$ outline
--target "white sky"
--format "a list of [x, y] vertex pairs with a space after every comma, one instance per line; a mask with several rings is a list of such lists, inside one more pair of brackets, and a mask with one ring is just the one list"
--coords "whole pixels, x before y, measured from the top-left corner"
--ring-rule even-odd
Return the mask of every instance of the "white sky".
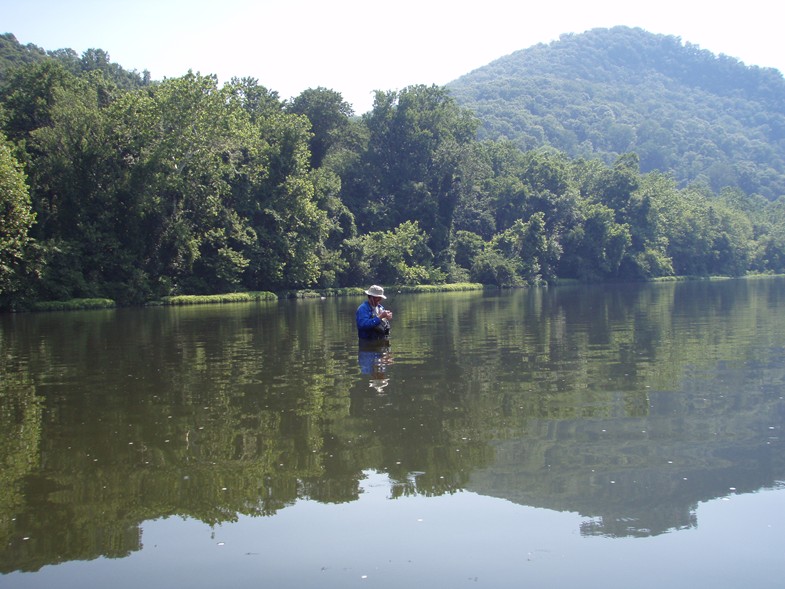
[[562, 33], [580, 33], [593, 28], [621, 25], [640, 27], [650, 32], [675, 36], [715, 53], [731, 56], [748, 64], [785, 70], [785, 36], [771, 0], [749, 0], [745, 2], [670, 0], [643, 2], [632, 0], [457, 0], [449, 1], [403, 0], [382, 2], [369, 0], [0, 0], [0, 33], [12, 32], [22, 44], [32, 43], [48, 50], [71, 48], [81, 55], [88, 48], [100, 48], [125, 69], [149, 70], [153, 79], [183, 76], [189, 69], [204, 74], [217, 74], [221, 84], [233, 77], [251, 76], [285, 100], [308, 88], [322, 86], [340, 92], [359, 115], [371, 108], [374, 90], [398, 90], [413, 84], [442, 85], [514, 51], [557, 39]]

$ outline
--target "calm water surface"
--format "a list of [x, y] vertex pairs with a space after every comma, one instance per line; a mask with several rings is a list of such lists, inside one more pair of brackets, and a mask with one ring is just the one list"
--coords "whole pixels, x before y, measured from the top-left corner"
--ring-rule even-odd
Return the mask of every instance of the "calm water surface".
[[390, 345], [361, 347], [352, 324], [358, 300], [337, 299], [255, 304], [0, 316], [0, 586], [5, 588], [178, 587], [550, 587], [572, 583], [585, 587], [782, 587], [785, 570], [785, 279], [608, 286], [389, 296], [395, 318]]

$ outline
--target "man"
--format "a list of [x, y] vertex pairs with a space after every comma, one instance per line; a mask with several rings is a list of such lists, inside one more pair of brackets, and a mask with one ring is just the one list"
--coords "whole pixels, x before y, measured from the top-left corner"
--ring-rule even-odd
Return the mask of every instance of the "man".
[[385, 338], [389, 333], [390, 328], [389, 323], [393, 316], [392, 312], [387, 310], [381, 305], [381, 301], [385, 299], [384, 290], [381, 286], [376, 285], [372, 285], [365, 293], [369, 298], [359, 306], [356, 312], [356, 321], [359, 339], [378, 339]]

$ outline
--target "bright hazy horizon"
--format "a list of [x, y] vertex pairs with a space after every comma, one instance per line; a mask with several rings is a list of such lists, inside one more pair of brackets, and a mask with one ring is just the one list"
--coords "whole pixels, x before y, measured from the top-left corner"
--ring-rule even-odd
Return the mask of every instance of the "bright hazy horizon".
[[665, 0], [652, 5], [614, 0], [567, 0], [534, 6], [502, 0], [435, 2], [405, 0], [382, 3], [354, 0], [256, 0], [141, 0], [131, 3], [114, 0], [0, 0], [0, 33], [12, 33], [22, 45], [31, 43], [49, 51], [68, 47], [80, 55], [89, 48], [101, 49], [126, 70], [149, 71], [154, 80], [181, 76], [190, 71], [217, 75], [221, 84], [234, 77], [251, 77], [286, 100], [309, 88], [324, 87], [340, 92], [359, 115], [371, 109], [374, 90], [398, 90], [414, 84], [443, 85], [512, 52], [558, 39], [561, 35], [617, 26], [639, 27], [655, 34], [672, 35], [711, 52], [736, 58], [748, 65], [785, 70], [785, 42], [768, 0], [749, 0], [746, 4]]

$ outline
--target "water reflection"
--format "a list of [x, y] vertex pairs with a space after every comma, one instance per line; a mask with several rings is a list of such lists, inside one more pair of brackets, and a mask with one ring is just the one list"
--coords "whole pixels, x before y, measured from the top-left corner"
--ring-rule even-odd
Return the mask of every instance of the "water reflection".
[[370, 377], [369, 385], [378, 393], [382, 393], [384, 388], [389, 384], [389, 378], [387, 372], [387, 367], [393, 363], [393, 358], [390, 347], [390, 343], [388, 339], [378, 339], [374, 340], [358, 339], [358, 362], [361, 373]]
[[697, 505], [710, 499], [776, 487], [785, 479], [782, 429], [785, 424], [785, 281], [775, 280], [566, 288], [526, 291], [436, 294], [398, 297], [394, 340], [369, 349], [357, 344], [353, 323], [354, 302], [342, 300], [174, 309], [154, 309], [0, 317], [0, 467], [0, 572], [37, 570], [47, 564], [128, 555], [141, 549], [141, 523], [176, 515], [215, 525], [247, 517], [272, 517], [306, 499], [326, 505], [357, 502], [367, 472], [385, 473], [390, 498], [448, 496], [465, 490], [523, 505], [583, 514], [580, 534], [619, 537], [649, 536], [698, 526]]

